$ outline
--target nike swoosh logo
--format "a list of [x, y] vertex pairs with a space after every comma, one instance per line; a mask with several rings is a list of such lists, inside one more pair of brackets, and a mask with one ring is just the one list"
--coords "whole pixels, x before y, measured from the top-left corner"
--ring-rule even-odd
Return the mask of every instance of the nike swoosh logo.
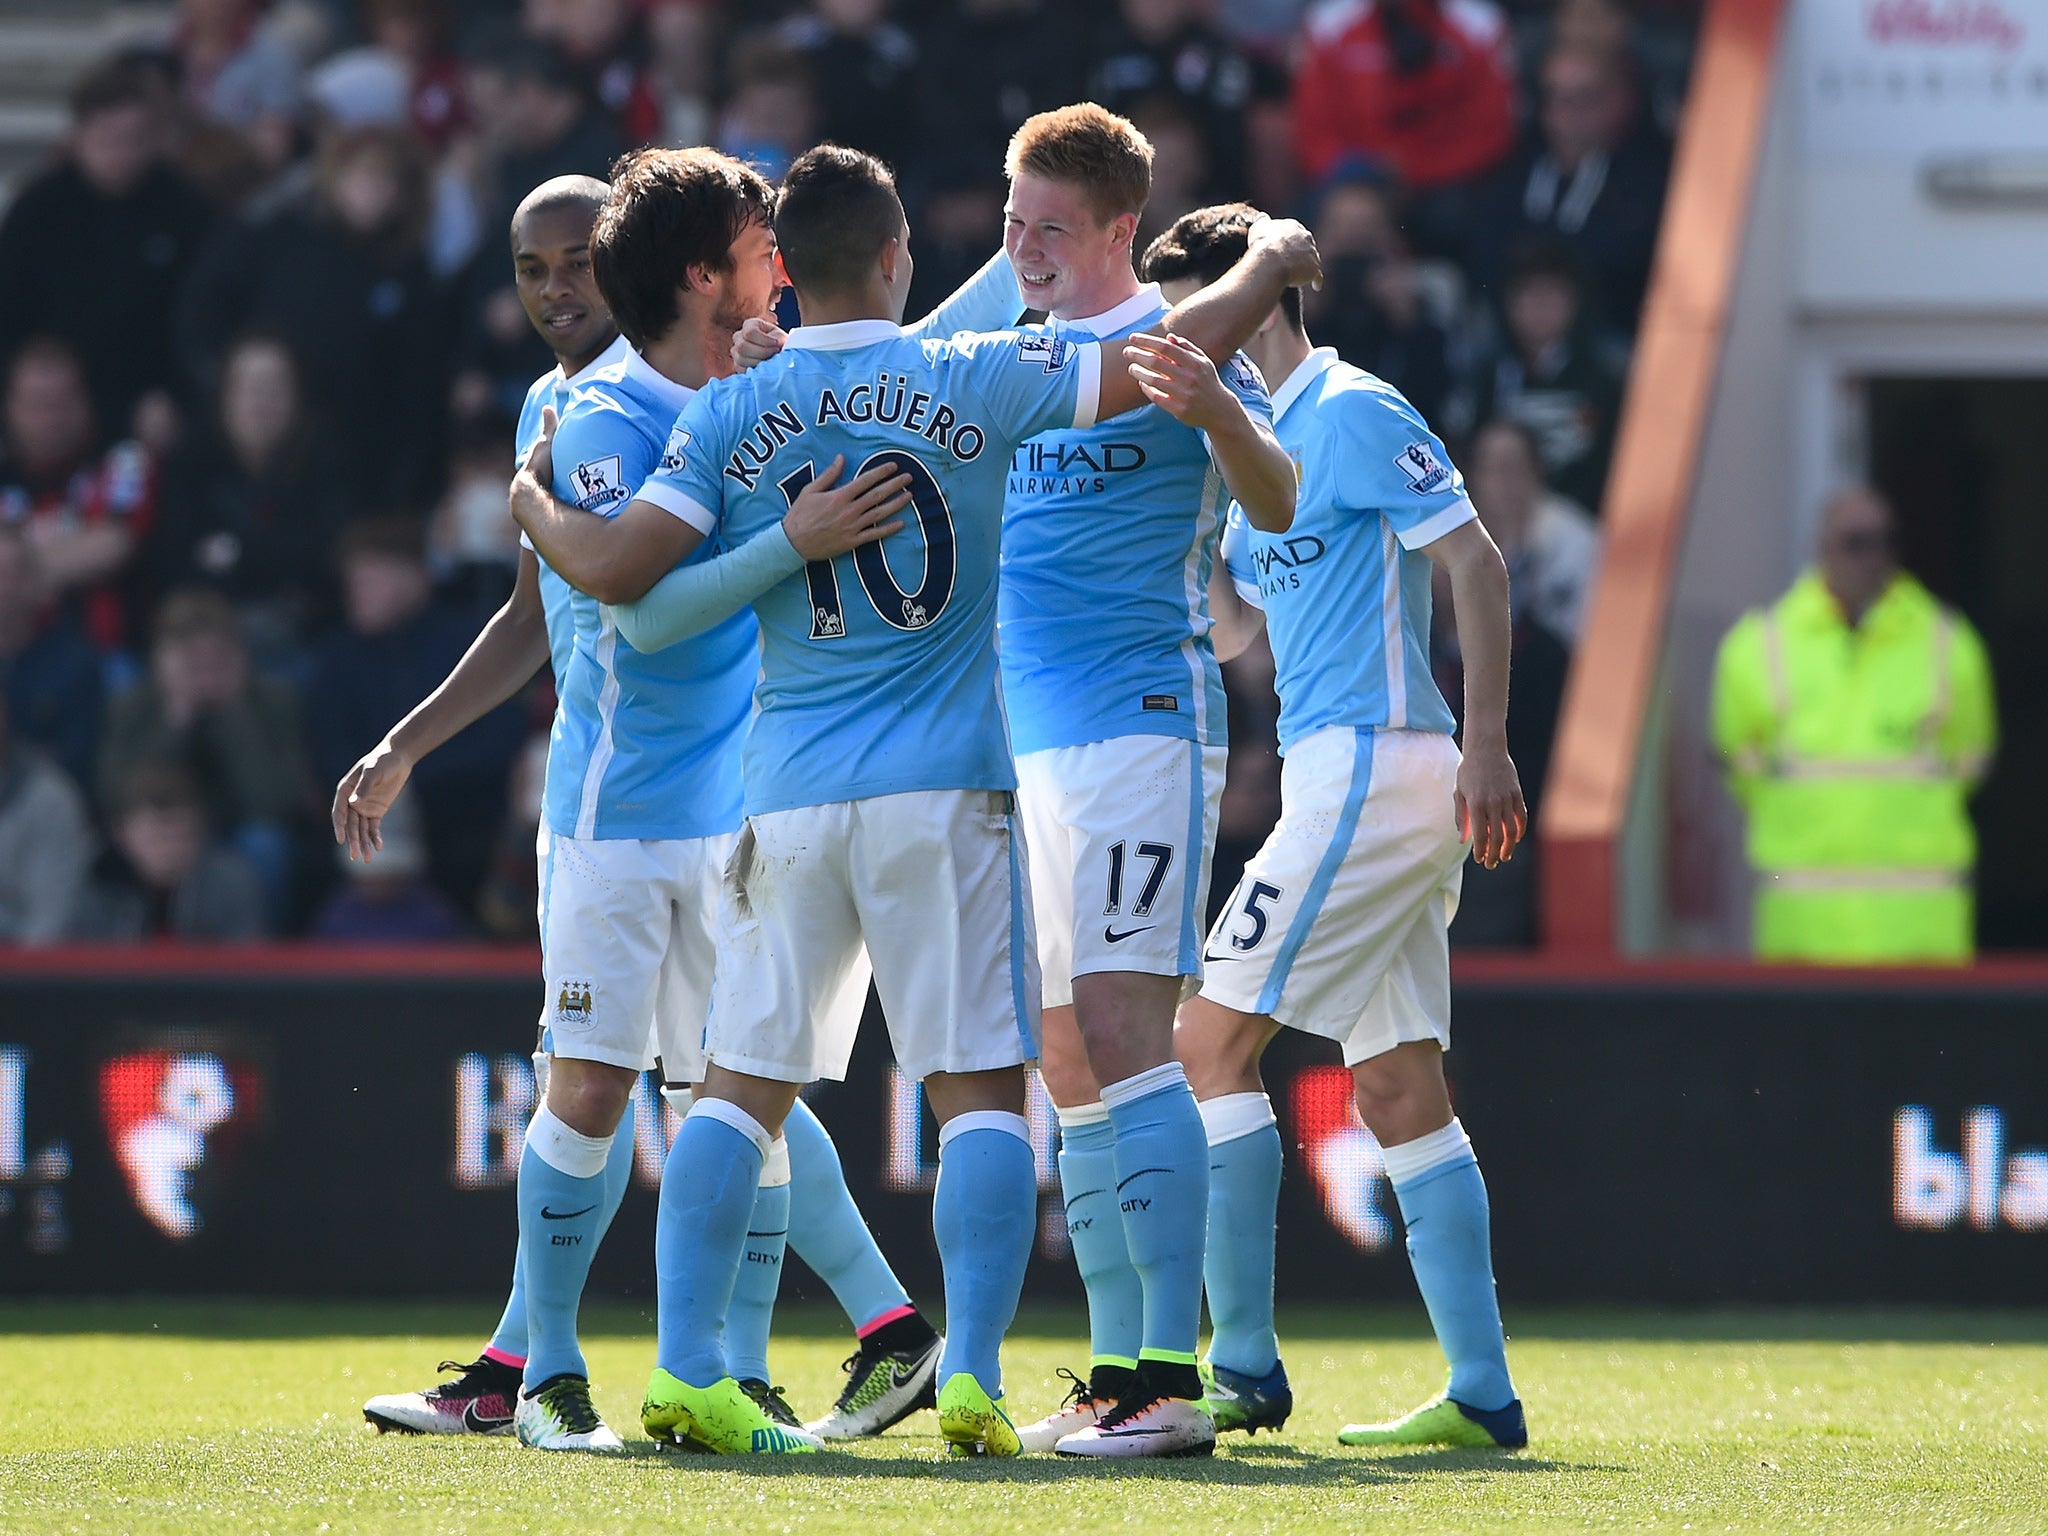
[[548, 1220], [568, 1220], [587, 1214], [595, 1209], [595, 1205], [575, 1211], [559, 1213], [552, 1211], [544, 1205], [540, 1213], [542, 1218]]
[[1107, 924], [1104, 931], [1106, 943], [1115, 944], [1137, 934], [1149, 931], [1158, 925], [1148, 925], [1132, 929], [1119, 933]]
[[1206, 963], [1217, 963], [1236, 958], [1232, 956], [1217, 956], [1208, 952], [1205, 948], [1201, 959]]
[[477, 1401], [473, 1399], [465, 1407], [463, 1417], [464, 1425], [470, 1432], [478, 1434], [488, 1434], [511, 1421], [511, 1415], [483, 1415], [478, 1412]]
[[1130, 1183], [1143, 1176], [1156, 1173], [1172, 1173], [1174, 1169], [1163, 1167], [1150, 1167], [1139, 1170], [1121, 1181], [1115, 1186], [1119, 1192]]

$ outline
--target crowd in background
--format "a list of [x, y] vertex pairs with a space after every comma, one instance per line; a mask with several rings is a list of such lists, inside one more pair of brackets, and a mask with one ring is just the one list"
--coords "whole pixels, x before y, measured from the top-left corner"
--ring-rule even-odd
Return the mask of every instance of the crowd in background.
[[[533, 831], [552, 695], [547, 677], [423, 763], [370, 869], [337, 863], [324, 816], [333, 783], [452, 664], [511, 585], [519, 548], [504, 505], [518, 402], [552, 360], [514, 295], [504, 229], [519, 196], [550, 175], [596, 173], [639, 142], [712, 143], [776, 172], [826, 137], [883, 155], [899, 169], [919, 257], [913, 311], [928, 309], [1001, 243], [1004, 143], [1028, 114], [1082, 98], [1129, 114], [1157, 151], [1141, 244], [1191, 207], [1240, 197], [1308, 220], [1329, 274], [1307, 309], [1311, 336], [1403, 389], [1450, 443], [1512, 572], [1516, 649], [1510, 741], [1537, 812], [1564, 676], [1599, 551], [1598, 514], [1633, 331], [1646, 287], [1698, 5], [1674, 0], [1171, 0], [183, 0], [166, 35], [108, 58], [78, 82], [60, 156], [17, 190], [0, 237], [0, 939], [412, 940], [532, 934]], [[1278, 812], [1270, 661], [1261, 645], [1230, 668], [1232, 757], [1217, 894]], [[1535, 937], [1527, 860], [1468, 886], [1460, 941], [1520, 945]], [[1436, 670], [1454, 707], [1460, 692], [1454, 631], [1439, 612]]]

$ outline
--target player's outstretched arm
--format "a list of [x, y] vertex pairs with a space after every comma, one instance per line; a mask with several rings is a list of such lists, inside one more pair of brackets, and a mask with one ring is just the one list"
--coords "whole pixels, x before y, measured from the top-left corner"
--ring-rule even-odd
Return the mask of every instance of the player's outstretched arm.
[[1456, 809], [1462, 831], [1471, 840], [1473, 857], [1489, 870], [1510, 859], [1527, 828], [1527, 811], [1519, 779], [1507, 748], [1506, 729], [1511, 642], [1508, 576], [1502, 556], [1480, 522], [1470, 519], [1423, 548], [1426, 555], [1449, 575], [1465, 678], [1462, 760], [1457, 776]]
[[[1174, 306], [1151, 334], [1151, 340], [1168, 334], [1185, 339], [1212, 358], [1227, 358], [1249, 339], [1289, 286], [1320, 286], [1322, 265], [1311, 233], [1297, 221], [1265, 219], [1251, 227], [1248, 252], [1221, 278]], [[1146, 403], [1144, 391], [1126, 367], [1125, 345], [1140, 341], [1135, 337], [1104, 343], [1097, 420], [1106, 419]]]
[[659, 578], [695, 549], [705, 535], [657, 506], [636, 499], [611, 518], [571, 506], [552, 495], [555, 413], [544, 409], [542, 435], [511, 484], [511, 506], [514, 517], [542, 558], [572, 586], [603, 603], [626, 604], [644, 595]]
[[338, 783], [330, 812], [334, 833], [351, 858], [368, 862], [381, 844], [381, 820], [421, 759], [524, 687], [548, 659], [547, 631], [538, 586], [538, 565], [532, 552], [522, 550], [513, 594], [490, 619], [442, 683], [390, 730], [382, 741], [355, 764]]
[[904, 525], [895, 515], [909, 504], [910, 476], [885, 463], [840, 486], [846, 460], [840, 455], [803, 490], [781, 522], [736, 548], [710, 559], [674, 568], [637, 601], [609, 609], [619, 632], [636, 651], [649, 654], [705, 631], [740, 611], [811, 560], [825, 560], [898, 532]]
[[1204, 433], [1225, 482], [1253, 525], [1268, 533], [1285, 532], [1291, 525], [1295, 504], [1296, 478], [1293, 463], [1267, 425], [1254, 417], [1223, 382], [1214, 363], [1199, 349], [1179, 335], [1152, 336], [1143, 333], [1129, 337], [1125, 351], [1129, 370], [1148, 400], [1186, 425]]

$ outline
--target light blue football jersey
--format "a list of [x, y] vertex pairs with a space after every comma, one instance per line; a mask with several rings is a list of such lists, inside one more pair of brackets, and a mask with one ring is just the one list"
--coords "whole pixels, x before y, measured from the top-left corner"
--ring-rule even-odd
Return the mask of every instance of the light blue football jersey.
[[895, 462], [911, 475], [914, 504], [901, 534], [793, 575], [755, 601], [763, 637], [757, 713], [744, 754], [747, 811], [758, 813], [921, 790], [1014, 788], [1015, 778], [998, 685], [994, 630], [1004, 479], [1012, 450], [1038, 432], [1093, 422], [1100, 384], [1100, 352], [1036, 330], [919, 338], [882, 319], [796, 329], [777, 359], [702, 390], [677, 423], [662, 466], [638, 494], [737, 547], [779, 521], [805, 485], [840, 454], [851, 478], [878, 461]]
[[1284, 535], [1260, 532], [1233, 504], [1223, 549], [1229, 573], [1240, 594], [1265, 609], [1281, 707], [1277, 730], [1281, 750], [1315, 730], [1331, 725], [1452, 732], [1455, 722], [1430, 672], [1431, 561], [1417, 551], [1477, 516], [1442, 443], [1395, 388], [1320, 348], [1301, 364], [1275, 392], [1276, 435], [1297, 466], [1299, 485], [1294, 523]]
[[[1203, 435], [1149, 404], [1084, 430], [1047, 433], [1022, 446], [1013, 457], [1006, 488], [1000, 617], [1002, 678], [1016, 751], [1028, 752], [1132, 735], [1157, 735], [1223, 745], [1227, 714], [1220, 673], [1209, 638], [1208, 581], [1229, 497]], [[1117, 338], [1154, 327], [1169, 309], [1154, 284], [1126, 302], [1091, 320], [1049, 323], [1049, 329], [1074, 339]], [[1221, 369], [1224, 380], [1255, 417], [1271, 423], [1271, 405], [1255, 368], [1240, 354]]]
[[[703, 634], [652, 655], [640, 655], [620, 638], [610, 615], [593, 599], [564, 585], [568, 635], [559, 638], [550, 614], [550, 650], [567, 649], [568, 659], [558, 672], [558, 706], [552, 728], [543, 805], [548, 826], [558, 834], [587, 839], [684, 839], [735, 832], [741, 823], [739, 748], [747, 728], [757, 664], [756, 625], [751, 613], [738, 614]], [[587, 512], [615, 516], [662, 462], [672, 423], [693, 392], [668, 380], [629, 349], [623, 361], [579, 375], [553, 443], [554, 494]], [[690, 558], [709, 559], [723, 547], [708, 539]], [[562, 581], [543, 565], [544, 580]]]
[[[625, 337], [621, 336], [573, 377], [565, 376], [560, 365], [536, 379], [525, 396], [516, 430], [514, 468], [522, 467], [542, 433], [544, 408], [552, 407], [560, 419], [578, 383], [593, 377], [601, 370], [619, 365], [633, 352]], [[540, 565], [540, 592], [549, 635], [551, 663], [557, 682], [566, 674], [573, 623], [567, 614], [571, 588], [542, 561]], [[531, 543], [522, 532], [521, 547], [532, 550]]]

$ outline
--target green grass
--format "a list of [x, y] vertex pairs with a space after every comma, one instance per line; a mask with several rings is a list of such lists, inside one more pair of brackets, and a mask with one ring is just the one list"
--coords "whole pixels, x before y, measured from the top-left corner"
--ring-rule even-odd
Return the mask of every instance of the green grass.
[[[0, 1304], [0, 1533], [556, 1533], [749, 1532], [750, 1536], [1091, 1531], [1318, 1533], [1574, 1530], [2044, 1530], [2048, 1516], [2048, 1315], [1539, 1313], [1516, 1317], [1512, 1359], [1531, 1419], [1532, 1449], [1520, 1455], [1356, 1453], [1333, 1444], [1343, 1422], [1404, 1411], [1436, 1390], [1441, 1363], [1416, 1317], [1319, 1309], [1283, 1318], [1283, 1337], [1300, 1407], [1282, 1438], [1231, 1436], [1215, 1461], [1115, 1467], [1053, 1461], [941, 1463], [929, 1415], [850, 1453], [764, 1463], [660, 1455], [637, 1433], [637, 1395], [651, 1364], [651, 1328], [636, 1311], [611, 1308], [591, 1319], [589, 1350], [601, 1407], [635, 1454], [610, 1461], [527, 1452], [509, 1442], [375, 1437], [359, 1417], [364, 1396], [427, 1383], [438, 1358], [473, 1353], [487, 1307], [153, 1303]], [[1007, 1352], [1011, 1404], [1020, 1417], [1054, 1402], [1054, 1367], [1079, 1362], [1078, 1316], [1037, 1313], [1022, 1323]], [[790, 1309], [777, 1345], [776, 1369], [802, 1411], [828, 1403], [847, 1344], [823, 1313]]]

